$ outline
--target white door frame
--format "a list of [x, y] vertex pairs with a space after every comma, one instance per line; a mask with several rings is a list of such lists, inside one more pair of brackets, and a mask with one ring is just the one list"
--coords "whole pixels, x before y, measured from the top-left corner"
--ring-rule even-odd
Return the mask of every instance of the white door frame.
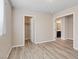
[[[57, 18], [63, 17], [69, 15], [73, 15], [73, 47], [74, 49], [74, 44], [75, 38], [74, 33], [75, 35], [75, 13], [73, 12], [69, 13], [67, 13], [63, 15], [59, 16], [58, 16], [55, 18], [55, 22]], [[55, 31], [55, 40], [56, 38], [56, 30]], [[54, 27], [56, 28], [56, 26]], [[65, 39], [65, 38], [64, 37], [64, 39]]]
[[[74, 14], [72, 13], [70, 14], [69, 14], [59, 17], [57, 17], [55, 21], [57, 20], [58, 19], [63, 18], [63, 19], [65, 23], [65, 19], [63, 17], [70, 15], [73, 15], [73, 20], [71, 21], [74, 21]], [[62, 35], [62, 30], [61, 32], [61, 39], [65, 40], [66, 39], [65, 36], [65, 32], [64, 34], [64, 38]], [[56, 24], [54, 25], [56, 26]], [[55, 23], [56, 23], [57, 22], [55, 22]], [[61, 23], [62, 23], [62, 22], [61, 21]], [[56, 28], [57, 27], [55, 27], [55, 28]], [[74, 29], [74, 28], [73, 27], [73, 29]], [[74, 32], [74, 31], [73, 30], [73, 32]], [[56, 34], [57, 36], [57, 33]], [[56, 36], [56, 38], [57, 38], [57, 37]], [[72, 37], [72, 39], [73, 39], [73, 38]]]
[[[25, 15], [33, 18], [31, 18], [31, 39], [33, 43], [33, 41], [36, 41], [33, 39], [33, 36], [35, 38], [35, 33], [34, 33], [35, 32], [35, 30], [33, 30], [35, 28], [35, 25], [34, 24], [35, 24], [34, 17], [29, 15]], [[23, 44], [25, 46], [25, 16], [23, 17]], [[34, 34], [34, 35], [33, 35]]]

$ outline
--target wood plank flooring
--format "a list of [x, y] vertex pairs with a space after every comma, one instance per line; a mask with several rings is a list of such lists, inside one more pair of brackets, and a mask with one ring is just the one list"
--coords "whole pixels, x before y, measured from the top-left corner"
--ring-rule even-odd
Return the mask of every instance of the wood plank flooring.
[[76, 51], [72, 48], [73, 44], [72, 42], [74, 41], [71, 40], [57, 40], [53, 42], [41, 43], [43, 44], [37, 44], [37, 45], [30, 42], [31, 41], [26, 41], [25, 47], [13, 48], [13, 49], [8, 59], [78, 59], [77, 56], [77, 51]]

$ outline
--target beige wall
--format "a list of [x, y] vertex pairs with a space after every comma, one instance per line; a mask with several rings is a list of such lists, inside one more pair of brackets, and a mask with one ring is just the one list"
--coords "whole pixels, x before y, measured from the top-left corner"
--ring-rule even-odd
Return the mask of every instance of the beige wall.
[[14, 40], [13, 39], [14, 46], [24, 46], [24, 38], [25, 40], [24, 35], [24, 24], [23, 26], [24, 22], [23, 19], [24, 21], [23, 17], [26, 16], [31, 16], [32, 18], [32, 22], [31, 20], [32, 24], [33, 25], [35, 26], [31, 26], [32, 30], [31, 35], [32, 33], [31, 37], [34, 39], [32, 41], [35, 43], [39, 43], [47, 41], [52, 41], [53, 39], [52, 40], [53, 37], [52, 28], [53, 30], [52, 26], [53, 28], [52, 23], [52, 15], [51, 15], [47, 13], [35, 12], [24, 10], [14, 9], [14, 22], [13, 20], [14, 24], [14, 36], [13, 34], [14, 38], [13, 36]]
[[4, 15], [5, 13], [4, 18], [5, 22], [6, 21], [5, 25], [6, 23], [6, 33], [2, 36], [0, 38], [0, 59], [7, 59], [8, 56], [11, 49], [12, 44], [11, 46], [12, 41], [11, 43], [12, 35], [11, 37], [12, 33], [12, 25], [11, 12], [11, 7], [8, 1], [7, 0], [3, 1], [5, 2], [5, 6], [4, 4], [5, 9], [3, 10], [5, 10]]
[[55, 24], [56, 17], [57, 18], [62, 17], [70, 14], [74, 14], [73, 17], [73, 25], [74, 23], [73, 28], [73, 41], [74, 39], [73, 43], [73, 47], [74, 49], [78, 49], [78, 8], [79, 7], [75, 6], [74, 7], [67, 9], [63, 11], [57, 13], [53, 15], [53, 39], [57, 38], [56, 37], [56, 32], [55, 27], [56, 29]]

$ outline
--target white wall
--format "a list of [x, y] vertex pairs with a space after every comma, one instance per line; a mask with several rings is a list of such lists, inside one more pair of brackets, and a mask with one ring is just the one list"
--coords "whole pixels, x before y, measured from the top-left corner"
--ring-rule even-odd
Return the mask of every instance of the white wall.
[[[69, 39], [69, 17], [65, 17], [65, 39]], [[73, 21], [73, 20], [72, 19], [72, 21]]]
[[4, 18], [4, 19], [6, 22], [6, 34], [5, 34], [1, 37], [0, 38], [0, 59], [7, 59], [8, 56], [11, 49], [11, 41], [12, 37], [11, 39], [12, 35], [11, 37], [12, 33], [12, 28], [11, 24], [12, 26], [11, 20], [12, 22], [11, 15], [11, 7], [8, 1], [7, 0], [3, 1], [5, 2], [5, 6], [4, 4], [5, 10], [4, 8], [5, 12], [4, 15], [5, 13]]
[[72, 41], [73, 39], [73, 15], [70, 15], [69, 18], [69, 37]]
[[64, 40], [65, 36], [65, 18], [63, 17], [61, 17], [61, 39]]
[[[53, 30], [52, 26], [53, 28], [52, 23], [52, 16], [49, 14], [38, 12], [34, 12], [30, 11], [32, 12], [26, 10], [16, 9], [14, 9], [14, 38], [13, 36], [14, 41], [13, 39], [14, 46], [24, 46], [24, 38], [25, 40], [24, 36], [24, 32], [23, 34], [24, 28], [23, 30], [24, 26], [24, 23], [23, 25], [24, 22], [23, 23], [24, 20], [24, 16], [31, 16], [32, 18], [33, 23], [31, 23], [35, 26], [31, 26], [33, 30], [32, 29], [32, 34], [34, 35], [30, 36], [34, 39], [32, 41], [36, 42], [34, 43], [39, 43], [47, 41], [49, 41], [53, 40], [52, 37], [53, 39], [53, 35], [52, 28]], [[33, 31], [34, 31], [34, 32], [33, 33]]]
[[4, 11], [4, 5], [3, 0], [0, 0], [0, 35], [4, 34], [3, 33], [3, 21], [4, 17], [3, 19]]
[[78, 49], [78, 7], [76, 6], [71, 8], [70, 8], [60, 12], [53, 15], [53, 32], [54, 36], [53, 39], [57, 38], [56, 37], [55, 24], [56, 17], [57, 18], [62, 17], [73, 13], [74, 14], [73, 17], [73, 23], [74, 21], [73, 25], [74, 23], [73, 28], [73, 41], [74, 39], [73, 45], [74, 49]]
[[43, 15], [39, 15], [39, 16], [35, 22], [35, 28], [36, 34], [36, 38], [35, 42], [39, 42], [37, 43], [42, 42], [40, 43], [44, 42], [48, 41], [46, 42], [50, 41], [53, 41], [53, 31], [51, 30], [53, 30], [52, 26], [53, 28], [52, 24], [53, 26], [52, 20], [52, 16], [44, 14]]
[[69, 39], [73, 40], [73, 15], [68, 15], [70, 16], [66, 16], [65, 19], [65, 39]]

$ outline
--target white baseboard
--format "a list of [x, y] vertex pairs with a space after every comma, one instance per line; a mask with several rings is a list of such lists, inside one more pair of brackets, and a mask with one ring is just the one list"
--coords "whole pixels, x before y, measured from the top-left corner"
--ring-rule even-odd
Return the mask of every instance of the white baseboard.
[[69, 39], [70, 40], [74, 40], [71, 38], [60, 38], [63, 40]]
[[79, 49], [74, 47], [74, 48], [77, 52], [78, 50]]
[[66, 39], [73, 40], [72, 38], [64, 38]]
[[54, 40], [47, 40], [49, 41], [44, 41], [38, 42], [34, 42], [35, 44], [39, 44], [49, 42], [56, 41]]
[[23, 47], [23, 45], [15, 45], [17, 46], [12, 46], [9, 50], [9, 51], [6, 57], [8, 57], [5, 59], [9, 59], [8, 58], [12, 50], [12, 48], [19, 47]]
[[12, 46], [12, 48], [19, 47], [23, 47], [25, 45], [14, 45], [16, 46]]
[[12, 50], [12, 46], [9, 50], [8, 55], [7, 53], [7, 58], [5, 59], [9, 59], [8, 58]]
[[8, 59], [9, 56], [13, 48], [18, 47], [23, 47], [23, 45], [15, 45], [17, 46], [12, 46], [9, 50], [8, 55], [7, 53], [6, 59]]
[[61, 40], [65, 40], [65, 38], [61, 37]]

